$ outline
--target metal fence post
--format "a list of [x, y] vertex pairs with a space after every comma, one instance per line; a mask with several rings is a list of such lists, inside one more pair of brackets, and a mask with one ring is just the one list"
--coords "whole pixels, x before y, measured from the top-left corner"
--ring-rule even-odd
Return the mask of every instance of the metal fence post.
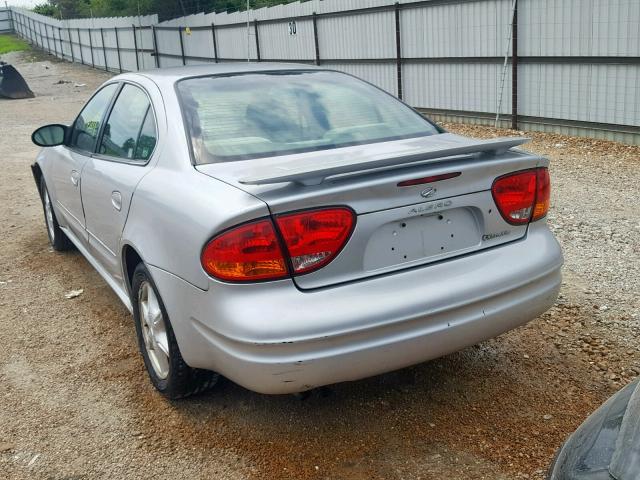
[[80, 29], [78, 28], [77, 27], [78, 43], [80, 51], [80, 56], [81, 62], [84, 66], [84, 59], [83, 55], [82, 46], [83, 46], [80, 33]]
[[90, 27], [88, 30], [89, 42], [91, 57], [91, 63], [93, 68], [95, 68], [94, 53], [93, 49], [92, 34], [92, 30]]
[[397, 92], [398, 98], [402, 100], [403, 96], [402, 73], [402, 65], [401, 42], [401, 33], [400, 10], [400, 6], [399, 2], [396, 2], [395, 7], [395, 27], [396, 49], [396, 58], [397, 80]]
[[214, 59], [215, 63], [218, 63], [218, 48], [217, 43], [216, 32], [214, 23], [212, 23], [211, 26], [212, 39], [213, 41]]
[[108, 68], [108, 64], [106, 54], [105, 42], [104, 35], [104, 29], [100, 27], [101, 41], [103, 54], [105, 71], [109, 71]]
[[63, 59], [65, 58], [64, 49], [62, 38], [61, 29], [60, 27], [56, 27], [58, 28], [58, 39], [60, 47], [61, 57]]
[[45, 41], [45, 37], [43, 36], [42, 29], [43, 23], [40, 21], [37, 22], [38, 28], [38, 32], [40, 36], [41, 41], [43, 50], [46, 50]]
[[512, 110], [511, 127], [514, 131], [518, 129], [518, 29], [517, 31], [518, 23], [518, 11], [517, 0], [515, 0], [512, 24]]
[[35, 43], [34, 34], [33, 36], [32, 19], [29, 17], [27, 17], [29, 35], [29, 40], [32, 44]]
[[118, 62], [118, 68], [120, 73], [122, 73], [123, 72], [122, 67], [120, 50], [119, 46], [118, 29], [117, 27], [114, 27], [115, 34], [116, 46]]
[[261, 61], [260, 48], [259, 42], [258, 27], [258, 20], [254, 18], [254, 32], [255, 36], [256, 54], [256, 58], [259, 63]]
[[58, 57], [58, 54], [55, 35], [55, 27], [51, 26], [52, 30], [52, 36], [53, 44], [54, 48], [55, 56]]
[[316, 65], [320, 65], [320, 59], [319, 42], [317, 24], [317, 13], [313, 12], [312, 18], [313, 32], [314, 37], [315, 55], [315, 63]]
[[179, 38], [181, 51], [182, 65], [186, 65], [185, 55], [183, 37], [182, 33], [183, 29], [183, 27], [179, 26], [181, 27], [178, 27]]
[[136, 32], [136, 26], [132, 23], [133, 35], [134, 45], [136, 61], [136, 71], [140, 71], [139, 63], [138, 48]]
[[[48, 29], [48, 24], [44, 23], [45, 29], [45, 34], [47, 42], [47, 47], [50, 54], [52, 52], [51, 47]], [[55, 43], [54, 41], [54, 45], [55, 47]]]
[[65, 29], [67, 33], [69, 44], [72, 62], [73, 63], [75, 63], [75, 58], [73, 48], [73, 43], [70, 31], [71, 30], [67, 27], [65, 27]]
[[8, 13], [9, 25], [10, 25], [9, 29], [15, 31], [16, 31], [15, 25], [14, 23], [13, 14], [11, 8], [8, 9]]
[[157, 44], [157, 39], [155, 26], [151, 25], [152, 35], [154, 53], [154, 57], [156, 69], [160, 67], [160, 62], [158, 49]]

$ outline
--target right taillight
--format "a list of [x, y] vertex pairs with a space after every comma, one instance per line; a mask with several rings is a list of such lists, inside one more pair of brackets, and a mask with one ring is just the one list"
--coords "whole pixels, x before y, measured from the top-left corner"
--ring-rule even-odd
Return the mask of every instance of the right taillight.
[[280, 279], [290, 275], [298, 275], [312, 272], [330, 263], [340, 252], [348, 240], [355, 224], [355, 214], [351, 209], [343, 207], [333, 207], [278, 215], [275, 219], [279, 233], [271, 219], [265, 219], [245, 224], [228, 230], [214, 237], [204, 248], [201, 255], [201, 263], [205, 271], [211, 276], [221, 280], [235, 282], [248, 282]]
[[495, 180], [491, 190], [497, 207], [505, 221], [513, 225], [520, 225], [543, 218], [548, 213], [550, 198], [550, 180], [547, 168], [541, 168], [527, 170], [505, 175]]

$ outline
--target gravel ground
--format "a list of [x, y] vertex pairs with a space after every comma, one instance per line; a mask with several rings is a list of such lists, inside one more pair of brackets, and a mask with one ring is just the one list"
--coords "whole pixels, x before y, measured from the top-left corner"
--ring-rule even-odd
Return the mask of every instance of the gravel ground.
[[[39, 200], [29, 167], [37, 151], [28, 138], [32, 130], [43, 123], [71, 121], [95, 87], [109, 75], [33, 53], [6, 55], [4, 59], [17, 65], [37, 95], [36, 99], [0, 102], [0, 203], [0, 245], [0, 423], [0, 477], [15, 479], [151, 478], [298, 479], [542, 479], [555, 450], [598, 404], [640, 372], [638, 274], [640, 270], [640, 148], [600, 141], [535, 133], [528, 149], [552, 158], [553, 204], [549, 220], [566, 253], [565, 282], [557, 306], [526, 326], [448, 357], [400, 371], [315, 392], [304, 401], [291, 396], [262, 396], [223, 381], [212, 393], [176, 403], [165, 401], [150, 386], [137, 351], [132, 318], [103, 281], [77, 252], [58, 254], [49, 249]], [[450, 124], [449, 130], [485, 138], [514, 132]], [[65, 300], [66, 291], [83, 288], [81, 296]]]

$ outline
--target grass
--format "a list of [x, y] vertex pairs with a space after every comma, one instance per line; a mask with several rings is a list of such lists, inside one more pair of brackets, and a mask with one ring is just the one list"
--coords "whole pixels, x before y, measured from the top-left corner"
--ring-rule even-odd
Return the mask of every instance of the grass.
[[30, 48], [29, 44], [13, 35], [3, 34], [0, 37], [0, 54], [4, 54], [15, 51], [22, 51], [27, 50]]

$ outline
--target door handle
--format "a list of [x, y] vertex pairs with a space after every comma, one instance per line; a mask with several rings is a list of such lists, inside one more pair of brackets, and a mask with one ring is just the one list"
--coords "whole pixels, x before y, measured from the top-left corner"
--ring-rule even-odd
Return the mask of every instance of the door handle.
[[118, 191], [113, 191], [111, 195], [111, 201], [112, 205], [117, 211], [121, 211], [122, 205], [122, 196], [120, 192]]
[[73, 185], [77, 187], [79, 183], [80, 178], [80, 174], [78, 171], [74, 170], [72, 170], [71, 173], [71, 181]]

